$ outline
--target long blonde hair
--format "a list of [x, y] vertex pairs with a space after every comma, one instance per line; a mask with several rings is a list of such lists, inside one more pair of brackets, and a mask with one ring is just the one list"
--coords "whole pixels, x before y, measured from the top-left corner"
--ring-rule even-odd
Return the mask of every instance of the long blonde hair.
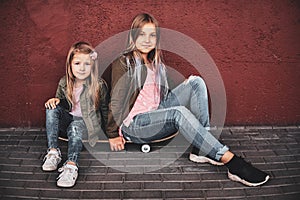
[[75, 54], [81, 53], [84, 54], [89, 54], [91, 57], [91, 73], [86, 82], [87, 84], [89, 96], [93, 103], [96, 109], [98, 108], [100, 96], [99, 95], [99, 90], [100, 90], [98, 82], [98, 67], [97, 56], [93, 58], [93, 55], [97, 54], [93, 47], [88, 43], [86, 42], [77, 42], [71, 46], [70, 50], [69, 50], [66, 62], [66, 71], [67, 93], [67, 99], [71, 102], [72, 106], [74, 105], [73, 98], [73, 92], [75, 80], [75, 77], [72, 71], [72, 69], [71, 64]]
[[[165, 66], [162, 61], [162, 54], [160, 48], [160, 30], [158, 21], [151, 15], [146, 13], [142, 13], [137, 15], [133, 20], [128, 36], [127, 41], [127, 46], [123, 54], [125, 55], [126, 59], [126, 64], [130, 69], [129, 71], [133, 72], [135, 78], [137, 83], [138, 83], [138, 87], [141, 87], [141, 70], [139, 66], [143, 60], [141, 53], [137, 49], [135, 44], [137, 39], [138, 38], [142, 28], [145, 24], [150, 23], [154, 24], [156, 32], [156, 44], [155, 48], [148, 53], [147, 58], [153, 65], [156, 69], [156, 79], [157, 77], [156, 83], [161, 86], [160, 91], [163, 97], [168, 91], [168, 86], [166, 74], [166, 70]], [[132, 64], [135, 67], [132, 71]]]

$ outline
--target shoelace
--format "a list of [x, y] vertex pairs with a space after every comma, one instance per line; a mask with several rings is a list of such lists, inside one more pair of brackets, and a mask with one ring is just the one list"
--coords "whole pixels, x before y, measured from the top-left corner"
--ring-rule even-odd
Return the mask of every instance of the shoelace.
[[48, 154], [44, 157], [44, 161], [43, 159], [44, 162], [48, 157], [48, 161], [49, 161], [54, 165], [58, 164], [57, 163], [57, 159], [61, 159], [60, 158], [59, 154]]
[[62, 173], [56, 178], [59, 179], [64, 176], [67, 177], [68, 181], [72, 181], [73, 179], [73, 172], [76, 170], [74, 169], [73, 169], [65, 165], [65, 166], [62, 167], [58, 169], [58, 172]]

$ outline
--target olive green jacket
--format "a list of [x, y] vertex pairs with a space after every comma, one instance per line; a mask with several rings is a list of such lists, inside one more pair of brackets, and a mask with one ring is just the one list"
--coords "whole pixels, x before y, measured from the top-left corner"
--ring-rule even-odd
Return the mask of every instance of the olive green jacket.
[[[108, 121], [106, 127], [106, 131], [109, 138], [114, 138], [119, 136], [119, 128], [124, 120], [128, 115], [132, 108], [142, 88], [139, 88], [134, 80], [130, 75], [129, 69], [126, 64], [125, 56], [120, 56], [122, 57], [116, 59], [111, 65], [111, 81], [110, 86], [111, 90], [110, 95], [110, 99], [108, 115]], [[147, 75], [147, 68], [144, 64], [141, 67], [141, 82], [143, 88]], [[164, 95], [162, 93], [163, 90], [161, 88], [161, 99]], [[172, 85], [170, 82], [167, 84]]]
[[[108, 110], [108, 105], [109, 97], [107, 85], [105, 81], [102, 79], [98, 81], [100, 90], [99, 89], [100, 95], [100, 99], [99, 106], [96, 110], [90, 98], [88, 93], [88, 89], [86, 84], [83, 85], [83, 90], [80, 96], [80, 104], [81, 108], [82, 116], [87, 128], [88, 132], [88, 141], [91, 146], [95, 145], [97, 140], [101, 137], [106, 136], [105, 127], [107, 122]], [[67, 89], [66, 76], [65, 76], [60, 79], [58, 87], [56, 93], [56, 98], [60, 98], [60, 105], [65, 108], [69, 113], [72, 108], [71, 102], [67, 99], [67, 95], [66, 91]]]

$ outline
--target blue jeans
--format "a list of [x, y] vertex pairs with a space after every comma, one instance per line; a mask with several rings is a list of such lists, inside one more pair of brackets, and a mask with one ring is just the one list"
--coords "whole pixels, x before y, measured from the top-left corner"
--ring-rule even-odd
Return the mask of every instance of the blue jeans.
[[121, 129], [125, 138], [136, 143], [145, 143], [166, 137], [178, 131], [194, 146], [199, 149], [203, 153], [214, 159], [219, 160], [229, 148], [218, 141], [205, 127], [209, 127], [209, 114], [207, 89], [204, 80], [197, 76], [190, 76], [186, 81], [182, 83], [169, 93], [166, 99], [160, 102], [159, 109], [136, 115], [133, 119], [128, 127], [123, 124]]
[[48, 148], [53, 148], [58, 149], [58, 136], [60, 135], [68, 138], [68, 160], [65, 162], [71, 161], [77, 164], [80, 153], [82, 149], [82, 142], [83, 136], [87, 136], [87, 129], [85, 124], [83, 118], [73, 116], [66, 111], [65, 109], [58, 105], [55, 109], [46, 109], [46, 130], [47, 134]]

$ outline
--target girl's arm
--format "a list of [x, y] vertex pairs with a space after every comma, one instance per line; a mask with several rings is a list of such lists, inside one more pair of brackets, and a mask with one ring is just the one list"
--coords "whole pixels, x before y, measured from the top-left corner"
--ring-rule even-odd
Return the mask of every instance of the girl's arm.
[[55, 98], [50, 98], [50, 99], [46, 101], [45, 106], [48, 109], [55, 109], [58, 104], [60, 103], [60, 99], [63, 99], [64, 95], [63, 87], [66, 85], [65, 77], [64, 77], [60, 79], [56, 92]]
[[107, 122], [108, 114], [108, 110], [109, 98], [108, 87], [105, 81], [106, 80], [101, 79], [100, 82], [100, 108], [103, 120], [102, 122], [103, 122], [104, 127], [106, 126]]
[[71, 109], [71, 105], [68, 101], [66, 95], [66, 89], [67, 85], [66, 80], [66, 76], [65, 76], [60, 79], [60, 80], [57, 88], [55, 97], [59, 99], [60, 101], [60, 106], [61, 106], [67, 110], [70, 110]]
[[123, 119], [123, 113], [128, 106], [127, 105], [126, 100], [129, 95], [128, 94], [130, 82], [130, 80], [127, 74], [127, 69], [121, 61], [122, 60], [118, 59], [112, 63], [111, 85], [111, 94], [108, 113], [108, 119], [107, 126], [106, 130], [109, 138], [114, 138], [119, 137], [119, 127], [122, 123]]

